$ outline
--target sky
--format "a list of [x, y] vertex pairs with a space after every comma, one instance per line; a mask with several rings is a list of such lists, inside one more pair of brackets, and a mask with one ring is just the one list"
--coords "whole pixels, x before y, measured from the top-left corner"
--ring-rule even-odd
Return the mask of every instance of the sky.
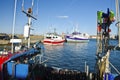
[[[32, 18], [32, 28], [35, 29], [31, 31], [31, 34], [35, 34], [37, 35], [44, 34], [47, 32], [52, 32], [54, 29], [54, 27], [59, 34], [64, 33], [71, 33], [76, 26], [77, 26], [77, 30], [81, 32], [82, 33], [87, 33], [91, 35], [96, 35], [97, 23], [97, 11], [102, 11], [106, 13], [107, 12], [107, 8], [109, 8], [115, 12], [115, 0], [34, 0], [33, 13], [33, 14], [37, 19], [38, 20], [33, 20]], [[14, 4], [15, 0], [0, 0], [0, 33], [6, 33], [11, 34], [12, 32], [13, 23], [14, 7], [15, 6]], [[15, 34], [23, 34], [24, 32], [24, 27], [28, 21], [28, 19], [24, 13], [22, 11], [22, 1], [24, 0], [17, 0], [16, 16], [15, 25]], [[25, 0], [24, 3], [24, 9], [27, 11], [28, 8], [31, 7], [32, 0]], [[110, 33], [113, 34], [117, 34], [117, 28], [115, 25], [115, 21], [110, 27], [112, 32]]]

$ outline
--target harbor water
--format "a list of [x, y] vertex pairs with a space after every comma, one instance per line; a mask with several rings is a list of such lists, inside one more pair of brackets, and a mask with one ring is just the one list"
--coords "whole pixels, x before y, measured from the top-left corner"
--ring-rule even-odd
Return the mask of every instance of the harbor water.
[[[95, 39], [91, 39], [88, 43], [65, 43], [64, 45], [54, 46], [56, 45], [50, 46], [52, 45], [44, 45], [45, 48], [44, 53], [44, 57], [47, 58], [45, 57], [49, 58], [47, 62], [44, 63], [48, 66], [52, 66], [65, 69], [76, 70], [81, 71], [85, 71], [85, 62], [89, 67], [89, 71], [91, 72], [95, 72], [96, 62], [96, 50], [97, 48], [96, 41]], [[115, 50], [111, 50], [110, 57], [110, 61], [120, 72], [120, 51]], [[112, 45], [117, 45], [117, 41], [115, 40], [111, 40], [110, 43]], [[7, 47], [5, 46], [0, 46], [0, 50], [3, 50], [4, 47]], [[112, 67], [111, 70], [113, 73], [117, 73], [116, 72]]]
[[[96, 48], [97, 50], [96, 40], [92, 39], [94, 40], [91, 40], [87, 43], [66, 43], [63, 45], [59, 46], [55, 46], [45, 45], [45, 49], [44, 56], [48, 57], [50, 59], [45, 63], [49, 66], [51, 66], [67, 69], [74, 70], [85, 71], [85, 61], [86, 63], [89, 67], [89, 71], [92, 72], [96, 71], [95, 70], [96, 64]], [[110, 57], [110, 61], [120, 72], [120, 62], [119, 64], [120, 58], [119, 58], [120, 56], [120, 51], [112, 50], [111, 51]], [[112, 45], [117, 45], [117, 41], [115, 40], [111, 40], [110, 43]], [[111, 70], [114, 73], [116, 73], [114, 69], [112, 67]]]

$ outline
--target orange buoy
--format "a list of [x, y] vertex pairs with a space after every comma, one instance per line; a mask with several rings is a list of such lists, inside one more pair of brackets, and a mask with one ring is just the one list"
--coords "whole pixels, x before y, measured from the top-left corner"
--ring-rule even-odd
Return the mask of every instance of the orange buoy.
[[101, 32], [101, 28], [102, 29], [100, 25], [97, 27], [97, 31], [100, 32]]

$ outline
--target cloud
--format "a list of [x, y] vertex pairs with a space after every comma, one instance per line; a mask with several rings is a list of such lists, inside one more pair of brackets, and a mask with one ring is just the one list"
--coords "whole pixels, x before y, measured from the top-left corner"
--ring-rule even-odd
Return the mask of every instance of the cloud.
[[68, 16], [57, 16], [57, 18], [60, 18], [65, 19], [70, 17]]

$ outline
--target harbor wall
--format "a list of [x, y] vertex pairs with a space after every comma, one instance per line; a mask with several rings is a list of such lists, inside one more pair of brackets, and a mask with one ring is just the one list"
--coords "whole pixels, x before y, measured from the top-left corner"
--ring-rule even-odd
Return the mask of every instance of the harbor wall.
[[[39, 35], [32, 35], [30, 36], [31, 40], [31, 43], [34, 43], [38, 41], [42, 41], [44, 37], [45, 36]], [[10, 40], [0, 40], [0, 45], [10, 44]], [[28, 41], [24, 39], [23, 35], [18, 35], [16, 36], [20, 39], [22, 39], [22, 43], [26, 43]], [[9, 36], [11, 36], [10, 34]]]

